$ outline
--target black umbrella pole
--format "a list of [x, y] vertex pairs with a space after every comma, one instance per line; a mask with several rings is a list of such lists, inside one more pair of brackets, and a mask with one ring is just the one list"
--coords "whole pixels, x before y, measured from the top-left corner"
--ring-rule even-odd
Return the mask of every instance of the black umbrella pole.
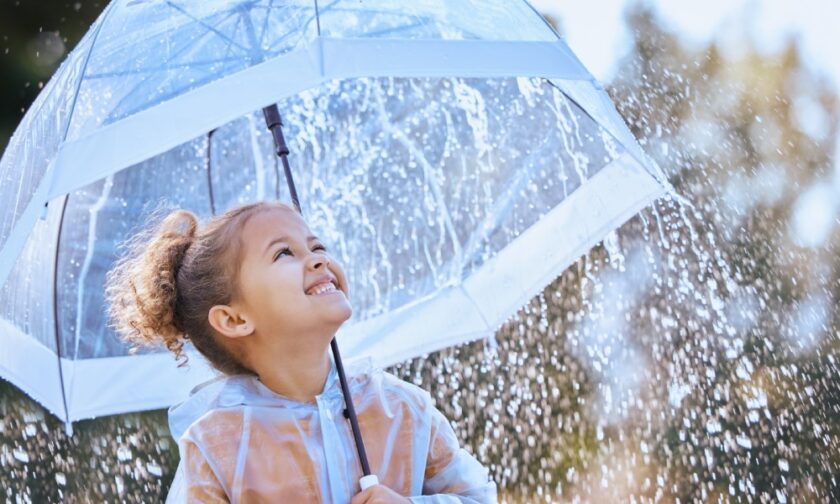
[[[345, 374], [337, 342], [334, 337], [331, 342], [331, 347], [346, 407], [344, 411], [345, 417], [349, 420], [363, 473], [365, 477], [371, 474], [367, 457], [355, 410]], [[287, 156], [289, 151], [286, 145], [282, 130], [282, 121], [276, 104], [263, 108], [266, 124], [274, 139], [277, 154], [283, 162], [284, 170], [292, 201], [297, 211], [302, 215], [302, 213]]]
[[299, 199], [297, 194], [288, 159], [289, 150], [286, 144], [282, 129], [283, 124], [277, 106], [273, 104], [263, 109], [266, 124], [273, 137], [276, 149], [276, 153], [281, 159], [283, 166], [285, 176], [293, 204], [297, 211], [302, 215]]

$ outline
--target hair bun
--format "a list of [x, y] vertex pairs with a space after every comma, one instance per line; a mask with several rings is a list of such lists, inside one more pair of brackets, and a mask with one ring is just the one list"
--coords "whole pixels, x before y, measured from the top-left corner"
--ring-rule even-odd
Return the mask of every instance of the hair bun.
[[199, 221], [193, 213], [185, 210], [175, 210], [164, 217], [157, 226], [153, 226], [131, 238], [126, 244], [128, 251], [106, 275], [106, 295], [111, 301], [109, 309], [111, 324], [121, 338], [133, 346], [153, 346], [161, 343], [180, 358], [183, 349], [185, 332], [176, 315], [177, 292], [176, 279], [185, 257], [196, 236]]

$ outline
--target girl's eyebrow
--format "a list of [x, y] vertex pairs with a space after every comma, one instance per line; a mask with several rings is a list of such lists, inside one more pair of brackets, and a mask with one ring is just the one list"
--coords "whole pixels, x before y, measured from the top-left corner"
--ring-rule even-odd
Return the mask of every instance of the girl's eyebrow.
[[[271, 247], [275, 244], [281, 242], [288, 242], [289, 238], [286, 236], [280, 236], [270, 241], [267, 246], [264, 253], [268, 252]], [[314, 240], [318, 240], [317, 236], [311, 235], [306, 238], [307, 242], [313, 241]]]

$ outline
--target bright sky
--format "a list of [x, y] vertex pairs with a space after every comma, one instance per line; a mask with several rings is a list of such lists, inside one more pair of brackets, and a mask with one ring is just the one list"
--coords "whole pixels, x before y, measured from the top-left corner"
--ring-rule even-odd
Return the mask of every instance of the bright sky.
[[[646, 0], [656, 11], [669, 28], [681, 34], [684, 40], [699, 47], [705, 46], [712, 39], [718, 40], [725, 52], [737, 53], [745, 41], [752, 39], [761, 52], [770, 53], [778, 51], [790, 37], [798, 37], [805, 64], [831, 81], [840, 93], [840, 0]], [[558, 18], [569, 45], [596, 78], [604, 82], [610, 81], [617, 69], [617, 62], [628, 52], [631, 38], [623, 20], [625, 8], [638, 0], [530, 0], [537, 9]], [[821, 247], [831, 235], [836, 225], [840, 224], [840, 138], [838, 138], [832, 176], [804, 189], [797, 200], [791, 222], [791, 235], [796, 242], [806, 247]], [[800, 105], [803, 126], [819, 124], [811, 109]]]
[[[719, 38], [729, 50], [737, 51], [739, 41], [747, 37], [755, 39], [762, 51], [776, 51], [790, 35], [800, 38], [805, 59], [810, 67], [826, 75], [840, 88], [840, 4], [837, 0], [648, 0], [668, 25], [683, 35], [686, 40], [703, 45], [713, 38]], [[630, 36], [623, 22], [624, 9], [636, 0], [530, 0], [534, 7], [559, 19], [569, 45], [588, 68], [599, 80], [608, 81], [613, 75], [617, 62], [629, 47]]]

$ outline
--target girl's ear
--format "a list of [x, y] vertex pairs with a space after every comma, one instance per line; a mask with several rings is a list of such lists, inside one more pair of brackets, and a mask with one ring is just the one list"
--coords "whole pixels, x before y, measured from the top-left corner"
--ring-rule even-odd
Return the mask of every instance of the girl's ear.
[[253, 333], [255, 328], [251, 322], [233, 307], [226, 305], [215, 305], [209, 311], [208, 316], [208, 320], [212, 327], [221, 334], [227, 337], [236, 338], [247, 336]]

